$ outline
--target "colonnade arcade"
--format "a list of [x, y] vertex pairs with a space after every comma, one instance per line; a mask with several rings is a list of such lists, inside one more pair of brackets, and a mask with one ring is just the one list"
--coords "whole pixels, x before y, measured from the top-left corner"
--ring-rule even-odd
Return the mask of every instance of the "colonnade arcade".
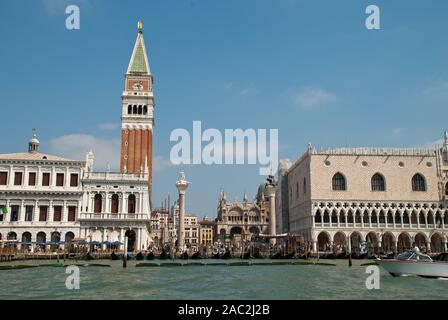
[[447, 237], [445, 233], [437, 231], [409, 232], [407, 231], [387, 231], [383, 232], [369, 231], [344, 231], [340, 230], [328, 231], [323, 231], [315, 230], [313, 237], [313, 246], [315, 251], [317, 250], [321, 252], [337, 251], [342, 252], [342, 251], [359, 253], [362, 244], [365, 243], [369, 244], [372, 253], [389, 252], [397, 252], [399, 253], [417, 246], [425, 251], [429, 251], [433, 253], [440, 253], [448, 251], [447, 244]]
[[394, 228], [425, 229], [434, 228], [445, 229], [445, 225], [448, 225], [448, 209], [446, 205], [431, 203], [373, 203], [369, 202], [351, 203], [329, 202], [314, 203], [313, 215], [313, 228], [331, 228], [335, 227], [339, 228], [343, 227], [348, 228], [352, 227], [361, 228]]

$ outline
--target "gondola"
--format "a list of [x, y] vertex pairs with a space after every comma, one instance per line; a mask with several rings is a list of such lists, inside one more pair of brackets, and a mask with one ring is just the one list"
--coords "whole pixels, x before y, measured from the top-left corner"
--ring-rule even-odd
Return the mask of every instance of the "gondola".
[[94, 260], [95, 260], [97, 259], [93, 256], [92, 256], [90, 252], [88, 252], [82, 256], [81, 255], [81, 259], [89, 261]]
[[259, 249], [257, 248], [254, 253], [254, 259], [264, 259], [263, 255], [261, 254]]
[[170, 259], [171, 258], [169, 254], [165, 251], [163, 250], [161, 254], [160, 255], [159, 259], [164, 260]]
[[114, 252], [112, 252], [111, 257], [110, 256], [111, 260], [118, 261], [116, 260], [120, 260], [123, 258], [119, 255], [118, 255]]
[[336, 257], [337, 256], [333, 253], [325, 253], [321, 255], [319, 255], [320, 260], [321, 259], [335, 259]]
[[135, 256], [137, 257], [135, 257], [137, 261], [141, 261], [145, 259], [145, 257], [143, 253], [141, 252], [140, 252]]
[[347, 258], [347, 254], [345, 252], [341, 252], [343, 253], [340, 253], [336, 255], [336, 259], [345, 259]]
[[352, 258], [357, 260], [361, 260], [366, 258], [368, 254], [367, 251], [366, 253], [362, 253], [352, 254]]
[[434, 260], [437, 261], [442, 261], [447, 262], [448, 260], [448, 253], [441, 253], [435, 257]]
[[226, 251], [225, 253], [221, 254], [219, 258], [222, 259], [226, 259], [224, 260], [228, 259], [231, 259], [231, 255], [230, 251]]
[[213, 259], [220, 259], [220, 254], [218, 253], [214, 254], [213, 254], [212, 258], [213, 256]]
[[281, 259], [282, 257], [282, 256], [281, 252], [278, 252], [272, 255], [270, 255], [270, 259]]
[[243, 259], [248, 260], [246, 259], [251, 259], [253, 258], [250, 251], [246, 251], [243, 256]]
[[283, 255], [281, 259], [294, 259], [296, 255], [296, 254], [295, 252], [291, 252], [291, 253], [284, 255]]
[[152, 251], [150, 252], [149, 253], [146, 258], [148, 260], [154, 260], [155, 259], [155, 255]]
[[135, 260], [136, 258], [136, 256], [134, 254], [130, 253], [128, 253], [127, 256], [127, 260]]
[[186, 251], [181, 255], [181, 259], [186, 260], [190, 259], [189, 258], [189, 256], [187, 252]]
[[198, 260], [202, 259], [202, 256], [199, 251], [195, 253], [191, 256], [192, 261], [193, 260]]

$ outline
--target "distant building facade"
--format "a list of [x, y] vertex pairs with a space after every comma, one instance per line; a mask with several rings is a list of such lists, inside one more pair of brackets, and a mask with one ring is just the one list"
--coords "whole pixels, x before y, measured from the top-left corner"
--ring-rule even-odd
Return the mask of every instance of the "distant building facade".
[[239, 239], [248, 240], [254, 235], [267, 234], [269, 227], [269, 202], [264, 195], [264, 185], [260, 185], [256, 199], [253, 203], [249, 203], [246, 193], [244, 196], [242, 203], [235, 202], [228, 202], [225, 191], [221, 191], [218, 204], [217, 217], [215, 227], [215, 240], [220, 241], [224, 243], [233, 240], [235, 236]]
[[443, 147], [420, 149], [378, 148], [346, 148], [316, 151], [310, 144], [306, 153], [286, 169], [282, 167], [279, 173], [280, 179], [288, 180], [288, 189], [281, 187], [282, 196], [277, 208], [287, 208], [286, 212], [278, 210], [277, 215], [279, 219], [289, 216], [288, 230], [283, 226], [281, 231], [301, 234], [312, 243], [315, 251], [338, 246], [345, 246], [350, 250], [358, 250], [361, 243], [368, 243], [376, 249], [401, 251], [414, 245], [418, 245], [434, 252], [447, 251], [448, 199], [448, 133], [445, 134]]
[[214, 243], [214, 234], [215, 222], [208, 219], [208, 217], [204, 217], [203, 220], [199, 221], [200, 231], [199, 242], [201, 246], [212, 246]]

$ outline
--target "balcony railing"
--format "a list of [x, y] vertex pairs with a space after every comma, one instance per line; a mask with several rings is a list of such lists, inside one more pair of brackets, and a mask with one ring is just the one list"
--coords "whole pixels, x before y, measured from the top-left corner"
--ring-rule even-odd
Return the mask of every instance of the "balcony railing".
[[81, 213], [79, 219], [80, 221], [87, 220], [114, 220], [118, 221], [123, 220], [128, 220], [149, 221], [149, 218], [147, 214], [120, 214], [100, 213]]

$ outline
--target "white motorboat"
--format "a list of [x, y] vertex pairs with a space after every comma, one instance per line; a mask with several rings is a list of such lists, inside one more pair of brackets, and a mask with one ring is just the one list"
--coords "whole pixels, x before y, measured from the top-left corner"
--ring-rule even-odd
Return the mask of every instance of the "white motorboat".
[[377, 263], [393, 276], [400, 276], [415, 275], [427, 278], [448, 278], [448, 261], [435, 261], [429, 256], [420, 252], [416, 248], [412, 251], [408, 251], [398, 256], [398, 259], [377, 259]]

